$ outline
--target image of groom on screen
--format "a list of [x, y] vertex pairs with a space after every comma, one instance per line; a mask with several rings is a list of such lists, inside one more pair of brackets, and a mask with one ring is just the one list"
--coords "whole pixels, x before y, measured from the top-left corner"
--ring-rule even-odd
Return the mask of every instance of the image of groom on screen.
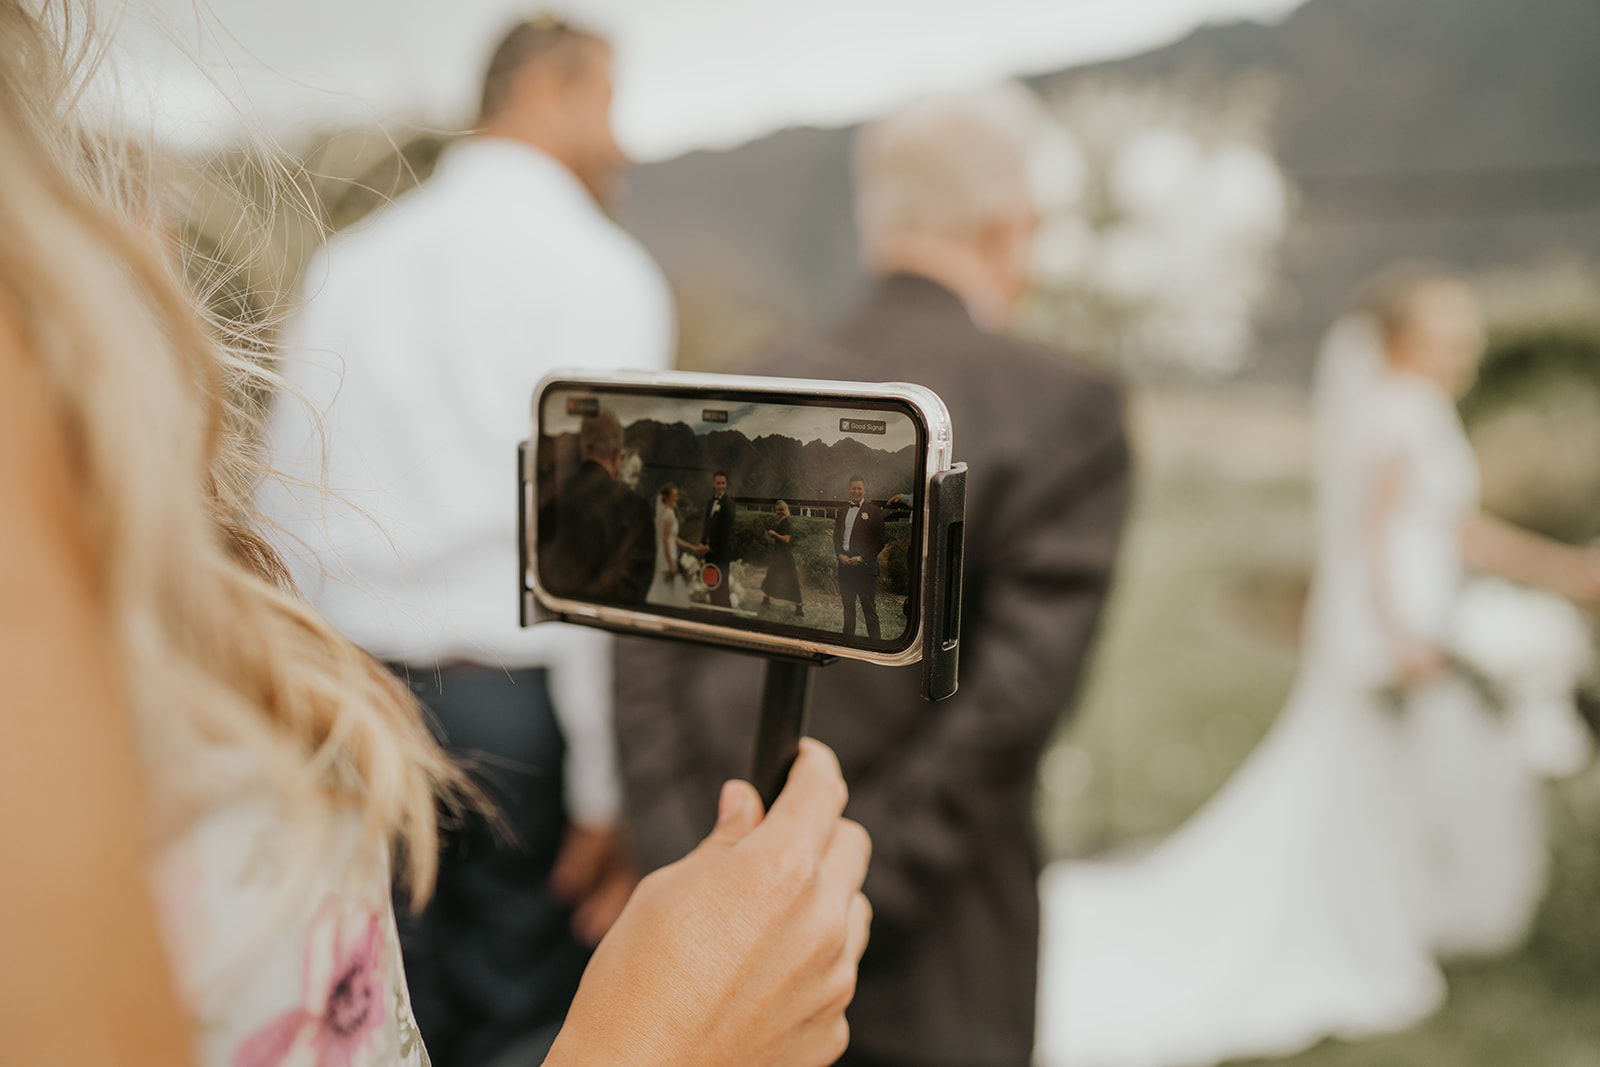
[[622, 460], [623, 430], [616, 415], [602, 409], [598, 415], [583, 418], [578, 435], [581, 464], [541, 518], [540, 533], [550, 538], [540, 555], [541, 577], [547, 588], [559, 594], [630, 604], [643, 603], [653, 577], [654, 562], [653, 521], [650, 504], [617, 479]]
[[718, 471], [713, 474], [713, 495], [706, 505], [699, 552], [705, 564], [717, 566], [719, 580], [709, 590], [710, 603], [730, 608], [730, 570], [732, 561], [735, 508], [733, 499], [727, 495], [728, 479], [726, 472]]
[[855, 602], [859, 599], [869, 639], [880, 640], [880, 626], [876, 602], [877, 580], [879, 572], [878, 556], [885, 544], [884, 511], [865, 500], [866, 488], [863, 477], [851, 476], [848, 489], [850, 505], [841, 511], [835, 522], [834, 542], [839, 565], [839, 585], [843, 606], [843, 634], [847, 637], [854, 635], [856, 628]]

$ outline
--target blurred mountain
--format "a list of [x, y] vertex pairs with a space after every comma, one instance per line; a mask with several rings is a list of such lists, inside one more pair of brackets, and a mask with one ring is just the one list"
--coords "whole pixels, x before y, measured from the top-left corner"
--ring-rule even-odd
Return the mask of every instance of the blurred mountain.
[[620, 217], [661, 262], [672, 281], [680, 302], [680, 364], [709, 370], [741, 361], [794, 328], [824, 323], [846, 308], [865, 280], [857, 258], [848, 160], [853, 129], [806, 129], [787, 130], [728, 151], [691, 153], [672, 160], [640, 166], [629, 174]]
[[[1080, 79], [1189, 79], [1204, 83], [1265, 72], [1281, 84], [1275, 148], [1299, 192], [1296, 224], [1285, 250], [1285, 293], [1263, 321], [1264, 352], [1251, 375], [1268, 379], [1304, 381], [1316, 339], [1362, 278], [1393, 259], [1434, 258], [1473, 271], [1500, 271], [1565, 260], [1600, 261], [1600, 2], [1584, 0], [1310, 0], [1281, 23], [1210, 25], [1159, 51], [1033, 79], [1042, 92], [1068, 88]], [[862, 283], [851, 221], [848, 163], [851, 129], [786, 131], [730, 151], [699, 153], [639, 168], [631, 177], [623, 219], [664, 263], [684, 302], [684, 351], [688, 362], [724, 363], [790, 329], [822, 323], [845, 310]]]
[[[866, 480], [870, 499], [883, 500], [897, 493], [911, 493], [915, 462], [913, 446], [890, 452], [847, 437], [830, 445], [816, 439], [806, 443], [776, 433], [751, 439], [738, 430], [722, 430], [697, 435], [687, 424], [641, 419], [627, 425], [624, 435], [625, 449], [636, 450], [644, 461], [639, 489], [648, 496], [668, 482], [675, 482], [698, 508], [709, 495], [712, 471], [724, 470], [729, 474], [730, 492], [737, 498], [845, 501], [848, 477], [859, 475]], [[575, 435], [563, 435], [556, 446], [576, 455]]]

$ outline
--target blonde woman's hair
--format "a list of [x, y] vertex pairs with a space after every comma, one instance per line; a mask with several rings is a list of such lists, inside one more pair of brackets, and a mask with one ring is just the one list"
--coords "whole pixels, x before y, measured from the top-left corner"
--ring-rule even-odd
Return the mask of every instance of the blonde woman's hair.
[[458, 795], [460, 773], [434, 743], [407, 688], [293, 595], [276, 554], [252, 529], [251, 492], [261, 472], [249, 449], [272, 378], [224, 322], [208, 321], [183, 279], [182, 258], [156, 181], [153, 149], [87, 129], [78, 105], [101, 45], [86, 2], [0, 0], [0, 297], [50, 381], [56, 417], [70, 434], [74, 471], [128, 697], [138, 722], [157, 816], [156, 843], [238, 786], [215, 771], [217, 750], [245, 751], [272, 787], [293, 835], [292, 859], [310, 868], [332, 856], [340, 808], [357, 812], [367, 842], [396, 845], [416, 903], [424, 899], [436, 871], [438, 799]]
[[1391, 264], [1365, 283], [1357, 307], [1373, 319], [1386, 343], [1392, 343], [1411, 323], [1418, 297], [1425, 292], [1443, 286], [1468, 290], [1467, 283], [1460, 275], [1441, 265], [1421, 260], [1409, 260]]

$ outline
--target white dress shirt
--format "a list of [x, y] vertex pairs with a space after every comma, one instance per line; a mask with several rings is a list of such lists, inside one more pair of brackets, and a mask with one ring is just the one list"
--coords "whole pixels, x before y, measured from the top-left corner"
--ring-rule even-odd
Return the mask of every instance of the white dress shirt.
[[289, 478], [265, 484], [258, 496], [301, 588], [336, 627], [377, 657], [423, 666], [454, 659], [507, 668], [547, 667], [553, 704], [568, 744], [568, 803], [574, 819], [594, 825], [615, 818], [619, 800], [612, 748], [609, 638], [600, 632], [558, 624], [519, 628], [514, 463], [517, 443], [532, 436], [530, 396], [538, 379], [555, 367], [656, 369], [668, 366], [674, 341], [673, 307], [663, 275], [641, 246], [606, 217], [575, 177], [555, 160], [520, 142], [479, 136], [450, 147], [431, 179], [370, 221], [332, 239], [305, 272], [302, 309], [286, 331], [281, 369], [292, 393], [276, 403], [268, 433], [269, 461]]
[[851, 549], [854, 526], [860, 514], [862, 504], [854, 504], [848, 509], [844, 529], [844, 548], [847, 552]]

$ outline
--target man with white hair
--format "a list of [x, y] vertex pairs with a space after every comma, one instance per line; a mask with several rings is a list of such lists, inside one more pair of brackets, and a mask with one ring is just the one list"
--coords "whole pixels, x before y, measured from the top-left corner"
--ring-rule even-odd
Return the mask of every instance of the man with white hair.
[[[861, 133], [856, 154], [858, 222], [865, 261], [878, 280], [861, 307], [819, 341], [786, 350], [759, 369], [798, 376], [921, 383], [945, 398], [953, 418], [956, 457], [969, 463], [960, 692], [940, 705], [919, 700], [919, 671], [845, 662], [817, 672], [812, 731], [838, 751], [851, 788], [849, 811], [873, 836], [875, 852], [865, 888], [874, 908], [874, 931], [849, 1016], [853, 1042], [843, 1064], [1025, 1067], [1031, 1060], [1038, 942], [1037, 850], [1031, 813], [1036, 763], [1076, 691], [1109, 585], [1127, 504], [1129, 465], [1118, 396], [1109, 382], [1063, 355], [1013, 340], [999, 332], [1026, 290], [1036, 214], [1027, 174], [1037, 106], [1021, 86], [930, 100]], [[747, 773], [760, 694], [760, 664], [746, 657], [629, 642], [619, 646], [618, 717], [629, 829], [647, 868], [688, 851], [712, 819], [719, 775]]]

